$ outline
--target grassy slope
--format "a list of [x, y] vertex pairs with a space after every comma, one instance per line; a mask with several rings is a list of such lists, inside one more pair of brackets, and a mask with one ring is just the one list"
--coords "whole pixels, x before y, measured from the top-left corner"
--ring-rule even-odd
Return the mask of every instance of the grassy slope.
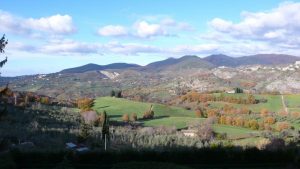
[[[135, 113], [138, 115], [138, 119], [142, 117], [144, 112], [150, 109], [151, 103], [147, 103], [137, 102], [119, 98], [105, 97], [101, 97], [97, 99], [96, 99], [94, 107], [94, 109], [100, 112], [104, 110], [106, 110], [108, 114], [118, 119], [120, 119], [123, 114], [128, 113], [128, 114]], [[182, 108], [153, 103], [153, 108], [156, 117], [193, 117], [195, 116], [193, 111], [187, 110], [186, 110]]]
[[217, 124], [219, 125], [214, 125], [214, 127], [213, 127], [215, 132], [220, 133], [228, 133], [230, 137], [249, 137], [250, 134], [257, 134], [258, 132], [259, 131], [255, 131], [250, 129], [239, 127], [233, 126], [223, 125]]
[[[256, 100], [257, 99], [266, 98], [268, 101], [269, 102], [256, 104], [246, 105], [250, 109], [255, 112], [259, 112], [262, 108], [266, 108], [270, 111], [272, 111], [277, 112], [283, 109], [282, 101], [281, 100], [281, 96], [279, 95], [255, 95]], [[211, 102], [211, 106], [216, 107], [223, 107], [225, 104], [232, 105], [235, 107], [240, 107], [245, 105], [240, 104], [236, 104], [224, 102]], [[247, 95], [245, 94], [231, 94], [231, 96], [240, 97], [244, 97]]]
[[[157, 104], [153, 104], [156, 118], [155, 119], [142, 121], [145, 126], [159, 126], [163, 125], [170, 126], [176, 126], [177, 128], [181, 128], [186, 127], [188, 123], [195, 121], [200, 121], [205, 120], [200, 118], [195, 118], [194, 111], [186, 110], [182, 108]], [[115, 98], [109, 97], [101, 97], [95, 100], [94, 110], [101, 112], [105, 109], [112, 119], [117, 120], [121, 120], [122, 115], [125, 113], [129, 114], [133, 112], [137, 113], [139, 119], [141, 118], [144, 112], [150, 108], [151, 103], [145, 103], [132, 101], [124, 99]], [[214, 128], [216, 132], [222, 133], [226, 133], [230, 136], [239, 136], [237, 135], [245, 136], [250, 134], [254, 132], [253, 130], [237, 127], [228, 126], [224, 125], [215, 125]]]
[[287, 107], [290, 109], [300, 110], [300, 95], [285, 95], [284, 98], [287, 104]]

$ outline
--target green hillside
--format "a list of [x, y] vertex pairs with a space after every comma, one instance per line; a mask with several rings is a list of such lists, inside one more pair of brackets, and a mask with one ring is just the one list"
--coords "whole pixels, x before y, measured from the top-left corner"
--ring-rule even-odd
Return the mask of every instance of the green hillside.
[[[150, 120], [138, 120], [145, 126], [176, 126], [176, 128], [182, 128], [187, 127], [188, 124], [192, 122], [205, 120], [205, 118], [196, 118], [194, 112], [195, 111], [187, 110], [183, 108], [158, 104], [153, 103], [153, 109], [155, 113], [155, 118]], [[122, 115], [126, 113], [130, 114], [134, 112], [138, 115], [138, 118], [142, 118], [144, 112], [150, 109], [151, 103], [146, 103], [138, 102], [120, 98], [108, 97], [101, 97], [96, 99], [93, 109], [99, 112], [106, 111], [112, 120], [116, 120], [121, 121]], [[216, 124], [214, 126], [214, 130], [219, 133], [226, 133], [230, 137], [234, 137], [239, 135], [242, 136], [248, 136], [255, 131], [253, 130], [237, 127]]]

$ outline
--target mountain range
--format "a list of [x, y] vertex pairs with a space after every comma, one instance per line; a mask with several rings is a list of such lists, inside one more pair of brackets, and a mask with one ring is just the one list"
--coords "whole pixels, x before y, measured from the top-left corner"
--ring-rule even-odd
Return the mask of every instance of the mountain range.
[[154, 62], [144, 66], [141, 66], [136, 64], [120, 63], [116, 63], [105, 65], [99, 65], [91, 63], [86, 65], [81, 66], [62, 70], [58, 73], [82, 73], [90, 71], [96, 71], [112, 69], [132, 69], [144, 71], [149, 71], [176, 70], [194, 68], [204, 68], [208, 69], [221, 66], [232, 67], [236, 67], [244, 65], [276, 65], [291, 64], [296, 62], [294, 61], [299, 61], [300, 57], [288, 55], [280, 54], [260, 54], [248, 56], [237, 57], [233, 57], [222, 54], [217, 54], [215, 55], [211, 55], [203, 58], [193, 55], [188, 55], [178, 58], [170, 58], [160, 61]]

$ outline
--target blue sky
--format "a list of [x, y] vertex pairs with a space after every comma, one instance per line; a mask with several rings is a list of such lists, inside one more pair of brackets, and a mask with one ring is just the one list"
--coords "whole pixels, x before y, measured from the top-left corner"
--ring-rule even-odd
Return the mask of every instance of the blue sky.
[[10, 0], [0, 0], [0, 34], [5, 34], [10, 41], [5, 51], [10, 61], [1, 70], [3, 76], [9, 76], [56, 72], [62, 69], [91, 63], [104, 64], [119, 62], [135, 63], [143, 65], [170, 57], [179, 57], [190, 54], [202, 57], [212, 54], [222, 53], [235, 57], [260, 53], [282, 53], [294, 55], [299, 55], [300, 38], [298, 38], [300, 27], [300, 1], [290, 1], [270, 0], [266, 1], [256, 0], [247, 1], [229, 0], [213, 0], [207, 1], [191, 0], [187, 1], [181, 0], [166, 0], [162, 1], [144, 0], [88, 1], [78, 0], [74, 1], [68, 0], [46, 0], [40, 1], [28, 0], [24, 1]]

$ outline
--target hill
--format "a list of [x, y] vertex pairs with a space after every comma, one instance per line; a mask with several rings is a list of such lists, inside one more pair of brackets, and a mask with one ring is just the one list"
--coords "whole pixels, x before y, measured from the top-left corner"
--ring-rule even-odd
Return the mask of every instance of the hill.
[[89, 71], [96, 71], [110, 69], [124, 69], [131, 68], [140, 67], [139, 65], [135, 64], [120, 63], [116, 63], [105, 65], [99, 65], [90, 63], [85, 65], [73, 68], [65, 69], [59, 72], [60, 73], [83, 73]]
[[223, 66], [234, 67], [239, 65], [239, 64], [238, 60], [232, 57], [226, 55], [220, 54], [216, 55], [212, 55], [208, 56], [203, 59], [204, 60], [211, 63], [212, 64], [216, 65], [217, 66]]
[[211, 68], [215, 67], [213, 64], [208, 62], [197, 56], [193, 55], [187, 55], [180, 58], [169, 58], [165, 60], [154, 62], [149, 64], [142, 68], [145, 70], [155, 70], [159, 71], [164, 70], [178, 70], [182, 69], [199, 68]]
[[280, 54], [259, 54], [255, 55], [247, 56], [237, 58], [239, 65], [251, 65], [255, 64], [266, 65], [273, 65], [288, 64], [292, 64], [300, 60], [300, 57], [288, 55]]
[[220, 54], [216, 55], [212, 55], [208, 56], [203, 59], [204, 60], [213, 64], [217, 66], [238, 67], [236, 66], [247, 65], [273, 65], [292, 64], [296, 62], [294, 61], [299, 61], [300, 57], [288, 55], [280, 54], [260, 54], [247, 56], [237, 57], [231, 57], [226, 55]]

